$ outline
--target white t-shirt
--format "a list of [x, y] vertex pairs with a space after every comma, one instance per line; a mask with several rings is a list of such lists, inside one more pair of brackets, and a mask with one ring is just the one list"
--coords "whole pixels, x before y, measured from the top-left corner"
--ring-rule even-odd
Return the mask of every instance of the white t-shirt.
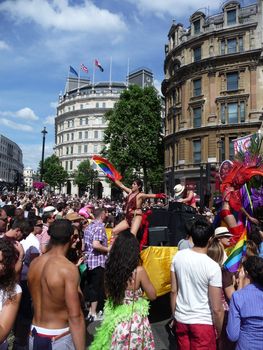
[[179, 322], [186, 324], [206, 324], [213, 325], [211, 310], [209, 305], [208, 292], [208, 286], [222, 287], [222, 275], [220, 267], [218, 264], [205, 254], [196, 252], [191, 249], [185, 249], [177, 252], [173, 259], [171, 267], [171, 271], [175, 272], [177, 277], [178, 291], [176, 302], [175, 319]]
[[23, 247], [25, 254], [21, 275], [21, 280], [27, 280], [27, 275], [29, 268], [30, 263], [31, 261], [31, 257], [30, 259], [31, 254], [40, 254], [40, 245], [39, 241], [33, 233], [30, 233], [25, 239], [20, 242]]

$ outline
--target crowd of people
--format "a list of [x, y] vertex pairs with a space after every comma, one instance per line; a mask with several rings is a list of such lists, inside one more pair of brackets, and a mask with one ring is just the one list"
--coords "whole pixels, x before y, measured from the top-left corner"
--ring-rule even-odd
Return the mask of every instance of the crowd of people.
[[[109, 199], [91, 200], [88, 196], [42, 195], [35, 193], [25, 193], [2, 195], [0, 199], [0, 350], [8, 349], [8, 336], [12, 334], [12, 350], [47, 350], [86, 349], [86, 325], [95, 321], [101, 321], [89, 349], [94, 350], [114, 349], [121, 350], [135, 349], [142, 350], [155, 349], [154, 338], [148, 318], [150, 301], [156, 299], [156, 291], [140, 260], [140, 247], [137, 235], [143, 212], [155, 205], [164, 207], [166, 199], [164, 194], [145, 194], [141, 192], [142, 185], [137, 179], [129, 189], [121, 183], [116, 184], [129, 195], [127, 202], [114, 202]], [[252, 225], [247, 244], [247, 251], [238, 273], [232, 274], [223, 267], [227, 258], [226, 251], [233, 235], [224, 225], [215, 229], [212, 224], [214, 212], [206, 208], [189, 227], [188, 236], [178, 244], [178, 251], [174, 257], [171, 266], [171, 305], [172, 321], [170, 325], [174, 332], [178, 350], [213, 349], [263, 349], [263, 237], [262, 226]], [[178, 201], [189, 205], [198, 210], [193, 188], [185, 188], [177, 186]], [[113, 229], [114, 239], [110, 240], [106, 231], [107, 227]]]

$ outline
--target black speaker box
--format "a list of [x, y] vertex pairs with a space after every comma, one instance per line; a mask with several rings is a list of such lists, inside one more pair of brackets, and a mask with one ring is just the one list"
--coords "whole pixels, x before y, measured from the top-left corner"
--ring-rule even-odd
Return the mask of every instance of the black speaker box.
[[169, 213], [167, 209], [159, 207], [157, 207], [152, 209], [152, 213], [149, 217], [149, 227], [164, 226], [168, 226], [169, 218]]
[[177, 246], [178, 242], [182, 239], [186, 237], [189, 232], [191, 225], [197, 217], [196, 213], [183, 212], [177, 211], [173, 211], [171, 212], [170, 213], [170, 218], [168, 226], [169, 231], [168, 240], [170, 246]]
[[166, 226], [159, 226], [155, 227], [149, 227], [149, 233], [148, 240], [149, 246], [158, 246], [167, 245], [168, 241], [168, 227]]

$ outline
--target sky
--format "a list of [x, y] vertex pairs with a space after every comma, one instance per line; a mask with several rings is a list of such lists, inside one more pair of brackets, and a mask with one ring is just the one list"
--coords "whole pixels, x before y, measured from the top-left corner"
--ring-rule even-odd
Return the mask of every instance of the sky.
[[[159, 88], [163, 78], [164, 46], [167, 42], [167, 35], [174, 20], [183, 23], [185, 27], [189, 27], [189, 18], [198, 8], [208, 15], [221, 12], [222, 0], [76, 0], [0, 0], [0, 133], [17, 143], [22, 148], [24, 167], [29, 166], [36, 170], [41, 159], [42, 141], [41, 131], [45, 125], [48, 132], [46, 138], [45, 157], [51, 155], [55, 144], [54, 129], [54, 120], [59, 93], [64, 91], [70, 65], [78, 71], [81, 63], [88, 67], [89, 73], [81, 73], [81, 77], [92, 78], [94, 58], [98, 59], [104, 68], [104, 72], [96, 71], [95, 82], [109, 80], [109, 66], [112, 57], [112, 81], [125, 81], [129, 63], [130, 71], [143, 66], [149, 68], [153, 71], [156, 87]], [[243, 6], [255, 1], [241, 0]]]

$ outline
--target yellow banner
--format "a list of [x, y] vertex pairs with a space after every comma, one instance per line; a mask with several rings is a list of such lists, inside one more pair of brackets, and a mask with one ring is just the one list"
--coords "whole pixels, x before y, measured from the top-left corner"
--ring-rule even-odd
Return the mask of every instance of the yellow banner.
[[143, 266], [147, 272], [150, 279], [156, 290], [157, 296], [161, 296], [171, 291], [170, 274], [170, 269], [172, 260], [177, 251], [177, 247], [163, 247], [151, 246], [141, 252], [141, 258], [143, 262]]

